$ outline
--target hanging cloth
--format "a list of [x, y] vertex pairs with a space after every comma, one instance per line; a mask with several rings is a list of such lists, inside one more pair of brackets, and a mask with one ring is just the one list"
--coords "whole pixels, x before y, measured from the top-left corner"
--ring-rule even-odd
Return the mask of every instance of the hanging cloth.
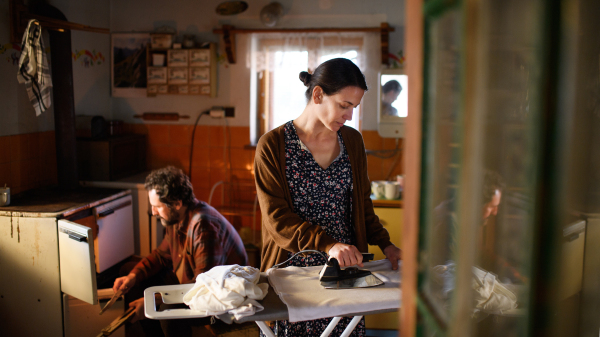
[[38, 116], [50, 107], [51, 103], [50, 90], [52, 83], [42, 39], [42, 30], [41, 26], [37, 20], [30, 20], [23, 36], [21, 47], [21, 55], [19, 61], [19, 69], [17, 75], [18, 83], [25, 83], [29, 98], [36, 112], [36, 116]]

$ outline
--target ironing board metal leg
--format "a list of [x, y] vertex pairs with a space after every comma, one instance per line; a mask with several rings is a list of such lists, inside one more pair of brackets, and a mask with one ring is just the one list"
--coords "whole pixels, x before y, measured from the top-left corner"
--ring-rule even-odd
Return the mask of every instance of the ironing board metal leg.
[[342, 317], [333, 317], [331, 321], [321, 335], [321, 337], [328, 337], [335, 327], [338, 324]]
[[356, 326], [360, 321], [362, 318], [362, 316], [354, 316], [354, 317], [349, 324], [340, 337], [348, 337], [352, 332]]
[[273, 332], [269, 326], [263, 321], [257, 321], [255, 322], [259, 327], [260, 329], [266, 337], [275, 337], [274, 333]]

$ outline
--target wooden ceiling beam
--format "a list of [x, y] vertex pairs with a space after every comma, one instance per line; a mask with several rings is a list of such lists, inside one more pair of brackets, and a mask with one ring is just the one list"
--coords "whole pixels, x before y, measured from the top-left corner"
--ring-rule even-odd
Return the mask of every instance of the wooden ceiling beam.
[[385, 22], [379, 27], [349, 28], [286, 28], [264, 29], [245, 29], [235, 28], [234, 26], [224, 25], [222, 29], [214, 29], [212, 33], [224, 35], [223, 36], [227, 58], [230, 64], [236, 64], [235, 45], [235, 34], [268, 33], [332, 33], [355, 32], [377, 32], [381, 34], [381, 57], [382, 64], [389, 64], [389, 32], [393, 32], [395, 29]]
[[110, 30], [106, 28], [99, 28], [57, 19], [47, 17], [30, 13], [28, 7], [23, 4], [22, 0], [10, 0], [9, 4], [10, 20], [10, 35], [11, 43], [20, 44], [28, 22], [32, 19], [38, 20], [42, 28], [56, 30], [77, 30], [98, 33], [109, 34]]

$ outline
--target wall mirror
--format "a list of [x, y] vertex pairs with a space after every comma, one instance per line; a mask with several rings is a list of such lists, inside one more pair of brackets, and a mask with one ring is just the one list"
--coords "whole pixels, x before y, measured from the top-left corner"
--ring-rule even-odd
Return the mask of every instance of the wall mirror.
[[408, 76], [404, 73], [403, 69], [384, 69], [379, 73], [378, 94], [379, 99], [378, 112], [378, 132], [381, 137], [388, 138], [402, 138], [405, 134], [405, 122], [408, 112]]

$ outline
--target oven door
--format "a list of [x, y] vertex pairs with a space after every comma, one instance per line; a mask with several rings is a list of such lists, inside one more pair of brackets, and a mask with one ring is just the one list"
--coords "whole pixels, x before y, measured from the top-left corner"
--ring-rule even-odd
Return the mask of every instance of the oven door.
[[96, 271], [100, 273], [135, 254], [134, 239], [133, 212], [132, 207], [132, 195], [126, 196], [96, 207], [94, 211], [98, 228], [98, 232], [95, 244]]
[[98, 303], [97, 287], [96, 280], [96, 271], [94, 259], [94, 241], [91, 228], [77, 224], [67, 220], [58, 220], [59, 259], [60, 269], [61, 291], [88, 303], [94, 305]]

